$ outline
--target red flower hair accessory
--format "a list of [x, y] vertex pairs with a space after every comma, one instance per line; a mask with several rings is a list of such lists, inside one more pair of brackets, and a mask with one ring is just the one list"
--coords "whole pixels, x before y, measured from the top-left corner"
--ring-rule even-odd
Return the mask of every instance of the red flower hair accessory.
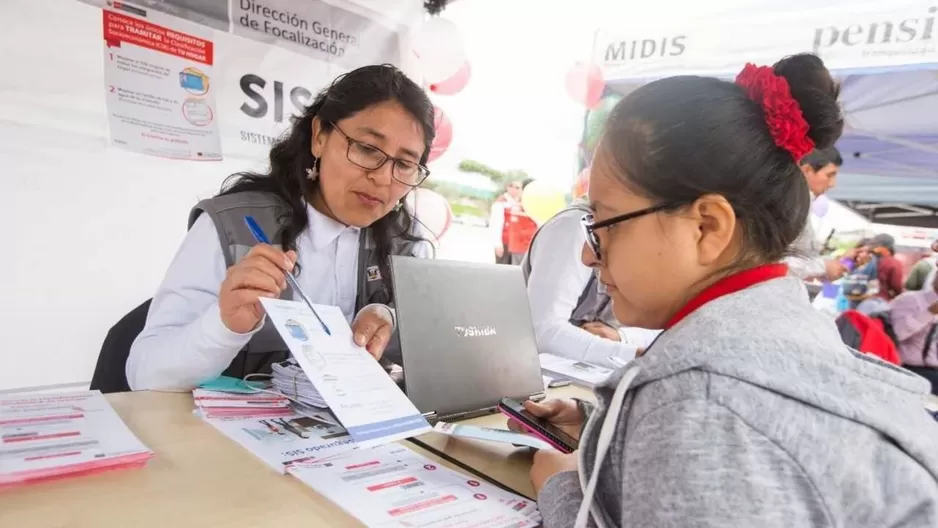
[[814, 149], [816, 143], [808, 136], [809, 126], [803, 115], [799, 104], [792, 95], [789, 84], [785, 78], [775, 73], [772, 67], [766, 66], [757, 67], [749, 62], [738, 75], [735, 82], [744, 89], [748, 97], [762, 106], [767, 124], [776, 145], [788, 151], [797, 163]]

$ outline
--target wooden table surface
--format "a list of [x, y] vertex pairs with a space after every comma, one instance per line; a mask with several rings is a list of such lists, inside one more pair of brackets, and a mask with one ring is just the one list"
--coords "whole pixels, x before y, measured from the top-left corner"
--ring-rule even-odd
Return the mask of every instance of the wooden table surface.
[[[292, 476], [278, 474], [246, 450], [191, 413], [194, 407], [190, 394], [136, 392], [107, 395], [108, 400], [131, 430], [156, 454], [143, 469], [117, 470], [109, 473], [36, 484], [0, 492], [0, 528], [88, 528], [207, 527], [253, 527], [328, 526], [332, 527], [361, 526], [359, 522]], [[528, 479], [531, 457], [529, 451], [501, 444], [454, 438], [435, 433], [420, 436], [420, 440], [516, 491], [531, 496], [531, 488]], [[503, 427], [506, 421], [499, 415], [491, 415], [463, 422], [490, 427]], [[458, 467], [406, 440], [404, 445], [448, 467], [461, 471]], [[562, 389], [552, 394], [560, 396], [583, 392], [579, 389]]]
[[[534, 498], [529, 473], [534, 452], [526, 447], [518, 447], [508, 444], [454, 437], [433, 432], [419, 437], [420, 441], [473, 468], [506, 487], [529, 498]], [[507, 428], [507, 418], [499, 413], [458, 422], [462, 424], [493, 428]], [[586, 389], [572, 386], [549, 390], [549, 398], [570, 398], [575, 397], [587, 400], [594, 400], [592, 392]]]

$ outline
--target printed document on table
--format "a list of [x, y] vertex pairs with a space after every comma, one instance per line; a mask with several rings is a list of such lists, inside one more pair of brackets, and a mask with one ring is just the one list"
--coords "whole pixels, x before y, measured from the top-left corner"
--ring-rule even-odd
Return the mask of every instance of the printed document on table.
[[607, 368], [550, 354], [542, 353], [539, 358], [542, 371], [557, 379], [566, 379], [576, 384], [592, 388], [606, 380], [614, 371]]
[[139, 466], [152, 457], [152, 453], [128, 428], [98, 390], [73, 393], [0, 397], [0, 486], [45, 479], [121, 466]]
[[205, 420], [232, 440], [236, 442], [259, 458], [279, 473], [284, 474], [290, 465], [302, 461], [315, 461], [324, 460], [354, 450], [356, 446], [344, 428], [319, 417], [309, 414], [294, 413], [286, 416], [239, 418], [213, 418]]
[[554, 449], [548, 443], [533, 436], [502, 429], [487, 428], [461, 424], [455, 424], [444, 422], [437, 422], [434, 427], [434, 431], [450, 436], [468, 438], [493, 442], [506, 443], [521, 446], [531, 447], [537, 449]]
[[276, 299], [261, 299], [267, 313], [298, 363], [325, 402], [359, 447], [378, 445], [422, 434], [432, 430], [426, 420], [375, 359], [363, 348], [354, 344], [351, 328], [339, 308], [334, 306], [315, 305], [316, 311], [329, 328], [331, 335], [326, 334], [316, 316], [305, 303]]
[[290, 473], [368, 526], [384, 528], [400, 527], [419, 528], [427, 527], [440, 528], [521, 528], [538, 526], [541, 517], [533, 502], [472, 477], [455, 472], [405, 447], [398, 445], [385, 445], [376, 448], [356, 451], [325, 462], [295, 465], [288, 469]]

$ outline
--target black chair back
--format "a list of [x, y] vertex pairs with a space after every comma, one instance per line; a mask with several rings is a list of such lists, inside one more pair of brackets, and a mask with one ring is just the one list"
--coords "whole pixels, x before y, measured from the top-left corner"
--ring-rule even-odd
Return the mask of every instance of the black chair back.
[[127, 314], [111, 328], [106, 336], [100, 352], [90, 386], [91, 390], [99, 390], [103, 393], [126, 392], [131, 390], [127, 381], [125, 369], [131, 346], [144, 327], [152, 298], [148, 300]]

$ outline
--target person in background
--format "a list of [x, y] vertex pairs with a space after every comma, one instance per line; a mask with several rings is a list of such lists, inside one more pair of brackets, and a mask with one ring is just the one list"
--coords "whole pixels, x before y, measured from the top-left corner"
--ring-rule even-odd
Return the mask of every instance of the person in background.
[[[270, 151], [270, 169], [264, 173], [240, 173], [229, 179], [220, 195], [199, 203], [190, 214], [190, 229], [152, 301], [144, 329], [132, 345], [125, 371], [132, 390], [186, 391], [223, 373], [237, 377], [268, 370], [271, 362], [286, 358], [286, 347], [265, 314], [259, 298], [292, 297], [284, 274], [293, 272], [300, 286], [314, 303], [338, 306], [352, 326], [354, 341], [379, 359], [393, 340], [394, 318], [389, 268], [391, 254], [428, 258], [433, 251], [409, 210], [403, 206], [405, 195], [430, 175], [425, 165], [434, 133], [434, 107], [423, 90], [396, 67], [383, 65], [362, 67], [341, 76], [321, 92]], [[244, 224], [246, 214], [254, 217], [274, 245], [257, 244]]]
[[938, 526], [938, 423], [923, 407], [928, 384], [918, 376], [848, 349], [832, 321], [812, 308], [800, 280], [780, 261], [804, 228], [811, 200], [797, 163], [812, 147], [827, 148], [841, 135], [844, 122], [837, 99], [838, 86], [818, 57], [802, 53], [782, 60], [773, 67], [746, 66], [735, 82], [684, 75], [655, 81], [634, 90], [616, 105], [604, 130], [591, 171], [584, 264], [595, 267], [613, 302], [613, 312], [623, 325], [665, 329], [647, 350], [595, 389], [599, 407], [572, 400], [525, 402], [526, 409], [579, 439], [578, 452], [536, 451], [530, 474], [545, 527], [775, 527], [928, 528]]
[[[796, 253], [784, 260], [793, 274], [805, 280], [822, 279], [833, 281], [841, 277], [846, 271], [838, 259], [821, 257], [822, 244], [817, 240], [811, 221], [809, 213], [804, 230], [792, 246]], [[810, 192], [812, 201], [834, 187], [839, 170], [843, 162], [841, 155], [834, 146], [823, 149], [815, 149], [801, 160], [800, 167]]]
[[[531, 242], [538, 227], [536, 223], [524, 210], [523, 205], [519, 202], [511, 207], [509, 218], [508, 248], [511, 258], [511, 265], [520, 265], [531, 244]], [[521, 184], [521, 188], [522, 192], [534, 179], [525, 179]]]
[[902, 366], [930, 381], [933, 395], [938, 395], [938, 338], [935, 333], [938, 328], [938, 276], [932, 274], [932, 280], [924, 289], [904, 292], [889, 304], [890, 320], [897, 339]]
[[913, 266], [904, 284], [906, 291], [914, 291], [924, 289], [928, 284], [926, 280], [936, 268], [936, 254], [938, 254], [938, 239], [932, 242], [928, 251], [924, 252], [921, 259]]
[[493, 202], [490, 213], [489, 230], [494, 247], [495, 259], [497, 264], [511, 264], [511, 258], [508, 248], [509, 238], [510, 216], [512, 208], [520, 203], [521, 189], [521, 181], [510, 181], [505, 188], [505, 192]]
[[611, 299], [603, 290], [596, 274], [581, 262], [581, 254], [585, 238], [582, 222], [584, 215], [590, 212], [586, 198], [581, 197], [541, 226], [537, 231], [521, 264], [526, 280], [539, 352], [551, 354], [612, 368], [620, 366], [609, 359], [613, 357], [628, 361], [646, 348], [658, 335], [658, 331], [622, 327], [616, 320], [612, 310]]
[[869, 245], [876, 265], [879, 288], [878, 297], [887, 302], [891, 301], [904, 291], [904, 285], [903, 276], [904, 272], [902, 263], [895, 256], [895, 239], [889, 234], [879, 234], [872, 238]]

